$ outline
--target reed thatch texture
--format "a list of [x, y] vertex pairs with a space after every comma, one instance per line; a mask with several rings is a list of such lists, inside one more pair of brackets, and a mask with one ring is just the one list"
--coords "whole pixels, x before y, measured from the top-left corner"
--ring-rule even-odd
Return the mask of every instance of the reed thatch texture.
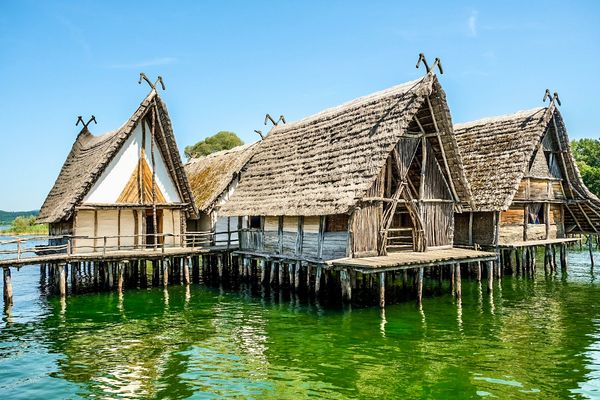
[[[504, 211], [509, 208], [523, 178], [529, 176], [545, 175], [538, 167], [529, 171], [530, 162], [534, 164], [543, 139], [548, 134], [551, 140], [555, 141], [554, 135], [558, 137], [564, 160], [564, 165], [562, 173], [566, 175], [563, 180], [568, 206], [565, 223], [574, 225], [579, 224], [578, 230], [589, 232], [600, 231], [600, 200], [588, 190], [583, 182], [570, 148], [566, 127], [559, 111], [553, 104], [548, 108], [538, 108], [518, 112], [514, 114], [483, 119], [455, 125], [454, 130], [464, 164], [465, 172], [471, 188], [476, 211]], [[581, 205], [573, 205], [573, 201]], [[556, 121], [556, 134], [554, 127]]]
[[268, 215], [311, 216], [349, 213], [373, 183], [384, 166], [389, 155], [419, 111], [427, 107], [427, 98], [430, 98], [441, 133], [441, 140], [447, 156], [453, 181], [460, 199], [468, 201], [470, 196], [467, 182], [462, 172], [462, 167], [452, 129], [452, 125], [444, 93], [435, 75], [428, 73], [425, 77], [361, 98], [290, 124], [275, 126], [260, 144], [260, 149], [249, 162], [241, 182], [231, 198], [219, 211], [224, 215]]
[[76, 206], [80, 204], [83, 199], [128, 138], [138, 124], [150, 110], [155, 99], [161, 124], [164, 130], [164, 138], [157, 127], [156, 141], [157, 145], [164, 157], [171, 176], [178, 185], [181, 191], [180, 195], [184, 202], [189, 204], [188, 211], [195, 214], [191, 189], [187, 180], [176, 143], [170, 119], [165, 104], [155, 90], [152, 90], [125, 124], [118, 129], [100, 136], [93, 136], [86, 127], [79, 133], [56, 180], [41, 209], [37, 221], [41, 223], [55, 223], [59, 221], [69, 219], [72, 215]]
[[217, 152], [206, 156], [190, 159], [184, 166], [192, 191], [197, 209], [201, 212], [208, 214], [212, 211], [221, 195], [225, 192], [238, 176], [240, 172], [250, 159], [258, 146], [258, 143], [254, 143], [235, 147], [232, 149]]

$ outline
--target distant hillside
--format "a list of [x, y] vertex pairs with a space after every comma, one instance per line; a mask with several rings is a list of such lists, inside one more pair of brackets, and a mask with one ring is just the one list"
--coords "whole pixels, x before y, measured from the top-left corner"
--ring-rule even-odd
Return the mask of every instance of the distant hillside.
[[25, 211], [18, 211], [14, 212], [4, 211], [0, 210], [0, 225], [7, 225], [11, 223], [16, 217], [21, 216], [36, 216], [39, 214], [39, 210]]

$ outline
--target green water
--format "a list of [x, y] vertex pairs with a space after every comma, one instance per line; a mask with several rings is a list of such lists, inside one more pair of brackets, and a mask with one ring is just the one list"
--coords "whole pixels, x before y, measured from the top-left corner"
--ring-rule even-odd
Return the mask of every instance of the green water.
[[411, 302], [386, 307], [384, 314], [377, 308], [323, 309], [317, 305], [304, 303], [293, 297], [252, 296], [245, 290], [230, 292], [198, 286], [126, 291], [123, 297], [115, 293], [88, 294], [68, 297], [64, 303], [55, 297], [40, 294], [38, 267], [27, 267], [13, 274], [16, 303], [0, 324], [0, 398], [22, 399], [103, 398], [258, 398], [288, 399], [303, 398], [475, 398], [486, 397], [531, 399], [600, 398], [600, 270], [592, 275], [586, 253], [571, 253], [569, 277], [545, 279], [542, 272], [535, 280], [506, 277], [490, 294], [473, 281], [463, 280], [463, 302], [459, 304], [449, 295], [424, 298], [421, 310]]

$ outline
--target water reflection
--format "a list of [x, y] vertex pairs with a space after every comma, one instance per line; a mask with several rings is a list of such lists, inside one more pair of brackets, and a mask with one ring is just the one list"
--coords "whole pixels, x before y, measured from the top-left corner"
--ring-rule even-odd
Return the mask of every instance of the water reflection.
[[[10, 318], [5, 314], [0, 327], [0, 393], [10, 390], [25, 399], [43, 391], [46, 398], [85, 397], [115, 398], [208, 397], [300, 398], [309, 397], [338, 398], [471, 398], [486, 395], [502, 398], [562, 398], [575, 395], [593, 397], [598, 395], [600, 360], [600, 310], [597, 305], [600, 287], [590, 281], [589, 266], [572, 256], [572, 276], [566, 281], [550, 278], [535, 280], [505, 277], [485, 297], [481, 282], [463, 278], [463, 301], [453, 301], [449, 293], [423, 299], [422, 307], [411, 301], [384, 308], [323, 309], [318, 303], [306, 304], [297, 297], [270, 293], [253, 297], [246, 286], [237, 292], [194, 286], [173, 286], [168, 289], [129, 290], [121, 294], [95, 293], [61, 298], [39, 296], [39, 272], [36, 268], [15, 273], [15, 302]], [[31, 282], [31, 290], [16, 285]]]

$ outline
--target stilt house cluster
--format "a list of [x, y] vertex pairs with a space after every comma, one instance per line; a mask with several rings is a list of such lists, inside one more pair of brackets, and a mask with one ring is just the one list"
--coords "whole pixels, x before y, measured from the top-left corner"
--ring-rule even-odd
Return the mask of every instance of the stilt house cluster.
[[[561, 245], [561, 263], [566, 270], [565, 244], [573, 234], [598, 234], [600, 230], [600, 200], [585, 187], [570, 150], [566, 127], [553, 97], [549, 106], [509, 115], [454, 125], [439, 79], [420, 56], [428, 72], [421, 78], [349, 102], [289, 124], [279, 123], [259, 142], [189, 160], [185, 167], [182, 163], [166, 108], [154, 85], [142, 74], [153, 89], [122, 128], [98, 137], [91, 134], [86, 124], [79, 134], [54, 185], [42, 207], [38, 222], [49, 223], [52, 239], [42, 258], [58, 276], [61, 296], [65, 294], [65, 265], [70, 262], [77, 276], [81, 264], [90, 263], [110, 288], [115, 273], [120, 291], [127, 278], [137, 285], [148, 277], [148, 261], [152, 262], [152, 283], [179, 279], [183, 282], [218, 279], [220, 283], [259, 280], [265, 286], [313, 289], [318, 298], [321, 283], [341, 290], [343, 299], [351, 300], [352, 290], [368, 294], [377, 286], [380, 306], [384, 306], [386, 285], [394, 290], [414, 283], [419, 303], [422, 297], [424, 270], [431, 277], [449, 276], [453, 293], [460, 298], [461, 269], [482, 278], [482, 262], [487, 268], [488, 289], [492, 291], [492, 280], [508, 269], [504, 250], [521, 249], [535, 272], [535, 247]], [[15, 262], [23, 264], [20, 247]], [[10, 280], [10, 269], [5, 268], [5, 282]]]

